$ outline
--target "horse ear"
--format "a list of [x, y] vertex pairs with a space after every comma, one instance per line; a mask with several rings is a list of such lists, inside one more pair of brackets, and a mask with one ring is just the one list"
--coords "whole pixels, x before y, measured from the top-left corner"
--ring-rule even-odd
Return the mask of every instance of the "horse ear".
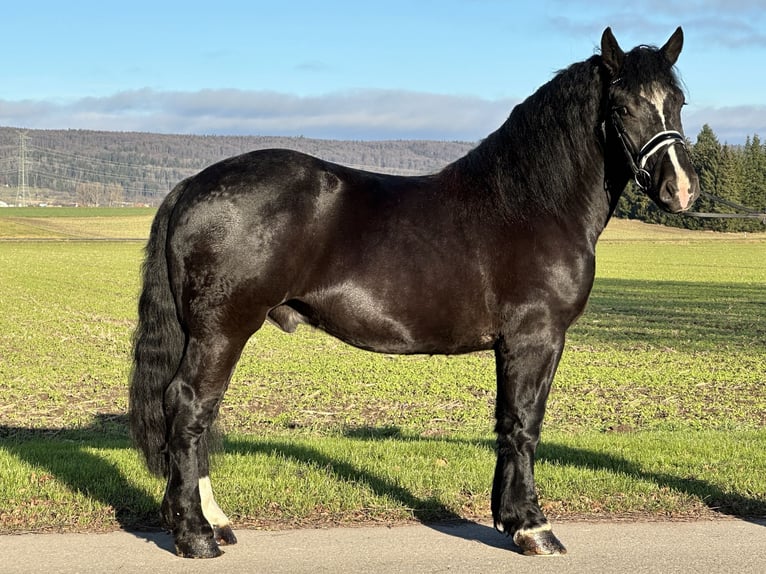
[[612, 32], [610, 27], [607, 27], [603, 33], [601, 41], [601, 50], [602, 60], [614, 78], [618, 75], [623, 63], [624, 58], [624, 54]]
[[683, 46], [683, 40], [684, 40], [682, 28], [679, 26], [667, 42], [661, 49], [662, 52], [667, 60], [671, 65], [675, 64], [679, 56]]

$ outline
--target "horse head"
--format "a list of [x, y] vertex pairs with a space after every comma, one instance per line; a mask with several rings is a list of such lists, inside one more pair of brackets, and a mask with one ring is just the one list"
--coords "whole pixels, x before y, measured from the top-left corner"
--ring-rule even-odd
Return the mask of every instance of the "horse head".
[[683, 33], [680, 26], [661, 49], [640, 46], [627, 53], [622, 51], [609, 27], [604, 31], [601, 42], [602, 61], [610, 77], [606, 117], [607, 133], [624, 154], [626, 165], [639, 188], [649, 195], [658, 206], [667, 211], [675, 213], [688, 210], [700, 193], [699, 182], [687, 149], [681, 121], [681, 111], [685, 98], [673, 69], [683, 46]]

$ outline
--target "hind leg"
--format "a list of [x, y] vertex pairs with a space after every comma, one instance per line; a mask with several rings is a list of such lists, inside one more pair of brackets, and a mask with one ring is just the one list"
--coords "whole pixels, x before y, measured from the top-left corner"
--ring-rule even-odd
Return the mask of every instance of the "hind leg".
[[[208, 476], [200, 476], [200, 470], [207, 471], [207, 457], [206, 434], [214, 420], [227, 385], [246, 338], [235, 340], [219, 334], [207, 339], [190, 338], [177, 375], [168, 387], [165, 396], [166, 419], [168, 423], [168, 482], [162, 506], [162, 515], [167, 526], [172, 529], [177, 553], [183, 557], [204, 558], [220, 556], [221, 552], [215, 540], [214, 527], [205, 515], [202, 504], [204, 495], [208, 510], [218, 508], [213, 499]], [[223, 516], [228, 526], [228, 520], [221, 512], [212, 519], [217, 522]]]

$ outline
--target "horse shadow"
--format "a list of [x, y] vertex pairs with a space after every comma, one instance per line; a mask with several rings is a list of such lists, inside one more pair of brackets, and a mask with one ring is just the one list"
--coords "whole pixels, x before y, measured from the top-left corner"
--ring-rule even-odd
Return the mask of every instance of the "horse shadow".
[[[329, 470], [338, 480], [367, 486], [377, 495], [384, 495], [392, 498], [406, 508], [411, 509], [413, 518], [425, 526], [444, 534], [467, 540], [479, 542], [490, 547], [505, 549], [518, 553], [523, 552], [507, 536], [484, 524], [461, 517], [435, 497], [423, 498], [413, 494], [410, 490], [372, 473], [361, 469], [345, 461], [336, 459], [310, 447], [292, 442], [288, 438], [279, 440], [260, 440], [256, 442], [224, 439], [224, 452], [245, 455], [265, 454], [291, 460], [300, 464], [317, 465]], [[343, 433], [345, 437], [357, 440], [372, 440], [391, 439], [411, 442], [434, 441], [448, 441], [452, 439], [432, 439], [404, 434], [396, 427], [362, 427], [349, 429]], [[478, 446], [488, 446], [489, 442], [480, 440], [474, 441], [462, 441]]]
[[[719, 514], [746, 519], [750, 517], [758, 517], [757, 524], [763, 524], [761, 518], [766, 515], [766, 501], [726, 491], [706, 480], [644, 470], [640, 465], [626, 458], [598, 451], [579, 448], [543, 439], [536, 450], [536, 462], [560, 466], [567, 466], [589, 470], [604, 470], [615, 473], [626, 474], [635, 480], [643, 480], [699, 499], [711, 510]], [[494, 441], [490, 439], [469, 439], [449, 437], [427, 438], [403, 434], [397, 427], [387, 427], [373, 428], [364, 427], [344, 433], [348, 437], [365, 440], [375, 440], [383, 438], [394, 438], [402, 440], [453, 442], [475, 446], [490, 450], [494, 448]]]
[[[163, 550], [174, 551], [173, 540], [168, 536], [159, 535], [160, 525], [157, 499], [148, 492], [136, 486], [127, 478], [116, 464], [96, 454], [99, 449], [130, 449], [127, 427], [127, 414], [99, 414], [91, 426], [78, 429], [56, 428], [29, 428], [0, 425], [0, 448], [24, 462], [52, 476], [70, 490], [114, 508], [114, 517], [120, 528], [156, 545]], [[54, 453], [49, 447], [40, 447], [39, 441], [50, 441], [58, 444]]]
[[[260, 454], [273, 455], [307, 465], [319, 465], [328, 469], [340, 480], [363, 484], [379, 495], [386, 494], [412, 510], [415, 519], [425, 525], [444, 534], [519, 553], [520, 549], [505, 535], [498, 532], [491, 526], [459, 516], [435, 498], [420, 498], [407, 489], [341, 460], [335, 459], [310, 447], [293, 443], [288, 438], [279, 440], [247, 441], [228, 440], [224, 442], [226, 451], [242, 455]], [[552, 442], [539, 444], [536, 461], [593, 470], [604, 470], [631, 475], [634, 479], [648, 481], [698, 498], [716, 513], [734, 516], [766, 527], [766, 522], [759, 518], [766, 515], [766, 502], [725, 491], [707, 481], [664, 473], [648, 472], [626, 458]], [[489, 450], [494, 449], [494, 441], [487, 439], [469, 439], [449, 437], [427, 438], [404, 433], [396, 426], [363, 427], [346, 430], [344, 436], [357, 440], [372, 440], [391, 439], [405, 441], [455, 442]]]
[[[0, 447], [19, 459], [46, 471], [70, 489], [113, 508], [116, 520], [121, 528], [172, 553], [174, 543], [168, 534], [160, 534], [159, 503], [156, 497], [130, 482], [117, 465], [97, 454], [99, 448], [126, 449], [131, 448], [128, 438], [126, 416], [122, 414], [100, 414], [93, 426], [83, 429], [32, 429], [0, 425]], [[423, 524], [445, 534], [495, 547], [521, 552], [510, 540], [487, 524], [462, 518], [435, 497], [423, 498], [404, 487], [343, 460], [328, 455], [308, 446], [290, 441], [289, 437], [282, 439], [266, 439], [255, 442], [223, 438], [224, 452], [244, 455], [255, 454], [275, 455], [306, 465], [320, 465], [330, 471], [338, 480], [363, 484], [378, 495], [390, 497], [412, 511], [414, 518]], [[537, 459], [551, 464], [617, 472], [697, 497], [717, 513], [743, 518], [766, 515], [766, 502], [743, 495], [725, 492], [715, 485], [703, 480], [645, 471], [639, 465], [622, 457], [556, 443], [542, 442], [539, 447]], [[425, 438], [404, 433], [397, 427], [363, 427], [349, 430], [344, 434], [348, 438], [361, 441], [387, 439], [410, 441], [455, 442], [492, 450], [493, 440], [452, 437]], [[62, 447], [56, 456], [50, 456], [50, 449], [34, 448], [35, 439], [57, 441]], [[762, 520], [752, 520], [757, 524], [766, 525]], [[81, 471], [84, 467], [88, 468], [87, 475]]]

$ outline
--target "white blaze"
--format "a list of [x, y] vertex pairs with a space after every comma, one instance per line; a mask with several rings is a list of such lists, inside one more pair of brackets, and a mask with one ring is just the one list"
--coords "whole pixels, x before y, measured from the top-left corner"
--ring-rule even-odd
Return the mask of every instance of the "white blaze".
[[[669, 146], [667, 154], [675, 173], [678, 192], [678, 198], [682, 209], [688, 208], [692, 199], [691, 190], [691, 182], [686, 172], [681, 167], [677, 152], [674, 146]], [[642, 96], [652, 103], [656, 110], [662, 122], [662, 130], [668, 130], [664, 113], [664, 105], [667, 94], [661, 92], [660, 90], [654, 89], [650, 94], [642, 93]]]

